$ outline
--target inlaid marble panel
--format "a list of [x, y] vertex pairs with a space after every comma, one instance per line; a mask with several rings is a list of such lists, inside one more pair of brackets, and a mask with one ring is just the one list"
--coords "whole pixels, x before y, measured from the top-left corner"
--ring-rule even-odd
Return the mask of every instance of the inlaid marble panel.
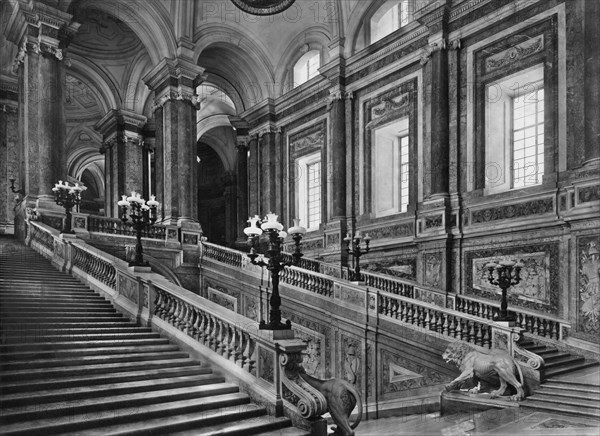
[[599, 336], [600, 330], [600, 242], [600, 236], [581, 237], [578, 242], [577, 253], [579, 264], [577, 275], [577, 329], [578, 333], [582, 333], [595, 342], [600, 342]]
[[496, 301], [500, 300], [501, 291], [499, 287], [490, 285], [487, 278], [487, 270], [484, 265], [490, 261], [511, 260], [520, 260], [524, 265], [521, 271], [522, 281], [519, 285], [510, 287], [507, 294], [509, 307], [513, 305], [550, 314], [558, 315], [559, 303], [559, 275], [560, 269], [558, 257], [558, 243], [546, 243], [520, 246], [469, 251], [465, 253], [465, 279], [463, 293]]

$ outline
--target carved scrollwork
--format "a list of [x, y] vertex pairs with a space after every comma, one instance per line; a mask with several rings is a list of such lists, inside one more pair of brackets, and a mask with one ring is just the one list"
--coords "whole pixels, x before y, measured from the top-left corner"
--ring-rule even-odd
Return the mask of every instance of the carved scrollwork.
[[513, 357], [517, 360], [525, 363], [531, 368], [535, 370], [539, 370], [544, 367], [545, 363], [544, 359], [540, 356], [536, 354], [524, 349], [519, 346], [517, 342], [521, 339], [521, 333], [513, 332], [511, 335], [513, 342]]
[[327, 412], [327, 402], [323, 394], [306, 382], [300, 375], [305, 373], [302, 363], [302, 352], [294, 352], [292, 353], [282, 353], [279, 358], [279, 362], [284, 370], [282, 374], [282, 383], [289, 392], [288, 397], [293, 398], [297, 401], [295, 404], [301, 416], [307, 419], [319, 416]]

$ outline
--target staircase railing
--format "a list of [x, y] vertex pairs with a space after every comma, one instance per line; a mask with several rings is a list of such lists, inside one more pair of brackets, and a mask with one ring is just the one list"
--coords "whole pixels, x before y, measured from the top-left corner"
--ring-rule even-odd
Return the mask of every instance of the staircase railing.
[[[424, 286], [410, 280], [392, 277], [368, 271], [361, 271], [361, 278], [364, 286], [444, 308], [450, 308], [462, 313], [489, 320], [499, 313], [499, 303], [479, 300], [462, 295], [448, 294], [443, 291], [430, 287]], [[296, 268], [290, 268], [283, 274], [282, 279], [285, 283], [315, 292], [321, 295], [330, 296], [335, 281], [341, 281], [336, 277], [330, 276], [325, 273], [328, 269], [325, 263], [310, 259], [302, 259], [302, 263]], [[516, 326], [532, 334], [545, 338], [559, 340], [563, 338], [564, 332], [570, 328], [570, 323], [560, 319], [520, 309], [508, 311], [516, 318]], [[244, 263], [242, 252], [210, 243], [203, 243], [206, 258], [221, 262], [225, 258], [236, 259], [235, 265], [242, 267]], [[234, 265], [226, 261], [222, 263]], [[345, 278], [350, 275], [346, 271]]]
[[[515, 318], [515, 324], [520, 328], [531, 334], [544, 338], [558, 340], [562, 340], [566, 330], [570, 329], [570, 323], [560, 319], [542, 315], [520, 309], [519, 311], [509, 310], [509, 314]], [[455, 309], [461, 312], [474, 315], [486, 319], [492, 319], [500, 312], [500, 304], [487, 301], [483, 301], [458, 294], [455, 298]]]
[[[151, 325], [168, 334], [182, 345], [202, 354], [202, 359], [212, 362], [237, 379], [249, 390], [252, 397], [266, 406], [270, 413], [280, 417], [286, 410], [296, 424], [311, 430], [311, 434], [326, 434], [326, 421], [319, 417], [327, 411], [327, 402], [323, 394], [306, 383], [298, 374], [301, 369], [302, 353], [306, 347], [303, 341], [285, 338], [274, 340], [272, 332], [259, 330], [256, 322], [176, 285], [155, 273], [132, 273], [124, 261], [94, 248], [79, 239], [62, 239], [57, 230], [39, 222], [28, 221], [29, 235], [26, 243], [52, 261], [55, 266], [72, 274], [84, 281], [93, 289], [109, 297], [118, 308], [134, 317], [142, 324]], [[238, 254], [218, 257], [227, 265], [236, 266], [242, 258]]]
[[[493, 348], [505, 348], [518, 360], [537, 370], [543, 366], [542, 358], [519, 347], [516, 342], [520, 337], [520, 329], [499, 324], [490, 319], [483, 318], [445, 307], [444, 302], [425, 301], [415, 298], [428, 289], [411, 284], [394, 281], [390, 282], [369, 273], [365, 274], [366, 282], [372, 285], [355, 285], [344, 280], [290, 266], [281, 274], [281, 288], [288, 287], [295, 292], [302, 290], [328, 298], [332, 302], [340, 304], [339, 311], [342, 305], [340, 296], [334, 295], [334, 289], [347, 290], [356, 295], [355, 301], [368, 301], [365, 315], [375, 317], [403, 327], [407, 327], [450, 340], [462, 340], [485, 350]], [[246, 261], [245, 255], [240, 262], [231, 262], [238, 251], [212, 244], [204, 243], [204, 257], [221, 265], [217, 268], [222, 271], [225, 267], [234, 267], [233, 273], [240, 270], [256, 277], [261, 273], [260, 269]], [[388, 327], [390, 333], [397, 332], [397, 327]], [[382, 290], [373, 285], [378, 285], [392, 291]], [[225, 263], [219, 259], [226, 259]], [[379, 326], [385, 330], [386, 326]]]

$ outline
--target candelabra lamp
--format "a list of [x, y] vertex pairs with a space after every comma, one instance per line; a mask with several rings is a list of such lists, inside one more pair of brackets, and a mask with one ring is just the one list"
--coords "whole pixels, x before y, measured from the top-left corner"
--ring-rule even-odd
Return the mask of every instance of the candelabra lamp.
[[129, 267], [149, 268], [149, 263], [144, 261], [143, 256], [143, 251], [141, 239], [143, 230], [148, 227], [152, 226], [157, 220], [157, 209], [159, 204], [155, 199], [155, 195], [150, 195], [150, 200], [146, 201], [142, 198], [140, 194], [135, 192], [131, 192], [131, 196], [122, 195], [122, 199], [116, 203], [121, 207], [121, 219], [125, 224], [134, 228], [136, 232], [136, 248], [134, 261], [129, 263]]
[[72, 219], [72, 208], [80, 204], [81, 198], [81, 192], [87, 189], [86, 187], [77, 183], [72, 185], [65, 181], [59, 180], [52, 189], [54, 193], [56, 204], [65, 208], [66, 217], [61, 234], [74, 234], [71, 223]]
[[[285, 324], [281, 322], [281, 298], [279, 292], [279, 273], [287, 266], [298, 265], [300, 260], [303, 255], [300, 251], [300, 242], [307, 229], [299, 225], [300, 219], [294, 219], [294, 225], [288, 229], [295, 243], [295, 250], [292, 256], [292, 261], [284, 261], [281, 254], [283, 242], [287, 235], [283, 229], [283, 225], [277, 221], [278, 215], [269, 212], [259, 227], [258, 223], [260, 219], [258, 215], [249, 218], [248, 222], [250, 226], [244, 229], [244, 233], [248, 236], [248, 244], [250, 247], [250, 252], [248, 255], [252, 264], [267, 268], [271, 275], [272, 287], [272, 294], [270, 300], [270, 305], [269, 322], [267, 323], [263, 320], [260, 321], [259, 328], [265, 330], [287, 330], [291, 329], [291, 323], [288, 319]], [[259, 237], [265, 232], [268, 238], [267, 261], [258, 258], [257, 248], [259, 244]]]
[[[360, 267], [360, 257], [364, 254], [370, 252], [370, 246], [369, 246], [371, 238], [369, 237], [368, 233], [362, 236], [360, 231], [356, 231], [355, 235], [353, 238], [349, 232], [344, 240], [348, 245], [346, 249], [348, 253], [353, 256], [355, 266], [353, 274], [353, 278], [356, 282], [361, 280]], [[363, 241], [365, 243], [364, 248], [360, 246]]]
[[497, 263], [493, 262], [488, 263], [486, 267], [488, 270], [488, 280], [492, 285], [501, 287], [502, 292], [500, 313], [493, 321], [508, 322], [513, 322], [515, 321], [514, 317], [508, 315], [507, 291], [510, 287], [518, 284], [521, 280], [520, 271], [523, 266], [521, 263], [505, 260]]

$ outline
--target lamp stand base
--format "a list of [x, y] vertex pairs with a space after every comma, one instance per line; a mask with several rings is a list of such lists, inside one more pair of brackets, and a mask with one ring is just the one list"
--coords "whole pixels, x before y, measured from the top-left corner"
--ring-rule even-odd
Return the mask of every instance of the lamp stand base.
[[291, 330], [291, 323], [288, 319], [288, 323], [282, 323], [280, 322], [276, 323], [270, 322], [272, 323], [266, 323], [264, 320], [259, 323], [259, 329], [262, 330], [280, 331]]

